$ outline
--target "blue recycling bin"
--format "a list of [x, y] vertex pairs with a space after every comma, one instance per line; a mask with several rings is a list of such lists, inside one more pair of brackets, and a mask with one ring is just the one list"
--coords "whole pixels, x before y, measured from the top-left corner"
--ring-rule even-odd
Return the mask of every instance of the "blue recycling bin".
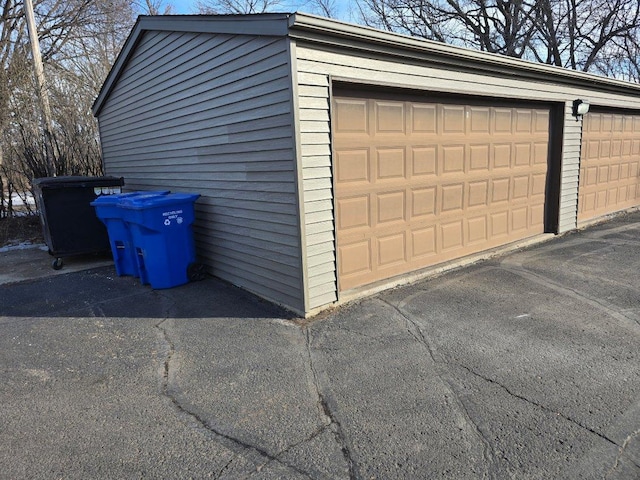
[[119, 205], [122, 211], [122, 217], [131, 234], [137, 269], [142, 284], [150, 284], [153, 289], [171, 288], [189, 282], [189, 270], [195, 263], [195, 248], [192, 227], [195, 216], [194, 202], [201, 196], [197, 194], [171, 193], [160, 196], [134, 196], [122, 199]]
[[136, 251], [133, 244], [132, 235], [129, 227], [124, 220], [123, 215], [124, 211], [120, 205], [123, 200], [135, 198], [142, 199], [157, 196], [167, 195], [170, 191], [137, 191], [98, 197], [91, 205], [95, 208], [97, 217], [104, 223], [107, 228], [108, 236], [117, 275], [122, 276], [127, 275], [137, 277], [141, 276], [138, 270]]

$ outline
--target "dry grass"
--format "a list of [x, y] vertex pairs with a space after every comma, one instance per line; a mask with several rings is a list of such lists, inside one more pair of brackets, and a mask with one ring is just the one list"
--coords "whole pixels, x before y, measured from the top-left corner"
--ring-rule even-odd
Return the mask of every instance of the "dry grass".
[[44, 242], [39, 215], [30, 215], [28, 216], [6, 218], [0, 218], [0, 247], [19, 244], [23, 242], [40, 243]]

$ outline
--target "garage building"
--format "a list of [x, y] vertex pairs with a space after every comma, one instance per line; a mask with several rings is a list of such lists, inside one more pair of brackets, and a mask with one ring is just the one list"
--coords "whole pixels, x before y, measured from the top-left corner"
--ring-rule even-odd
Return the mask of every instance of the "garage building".
[[[195, 231], [198, 255], [214, 275], [306, 316], [332, 305], [416, 277], [450, 261], [541, 236], [566, 232], [614, 212], [640, 205], [640, 85], [413, 38], [300, 13], [220, 16], [142, 16], [138, 20], [93, 106], [98, 119], [106, 174], [124, 177], [128, 189], [167, 189], [200, 193]], [[590, 111], [582, 116], [576, 110], [580, 103]]]

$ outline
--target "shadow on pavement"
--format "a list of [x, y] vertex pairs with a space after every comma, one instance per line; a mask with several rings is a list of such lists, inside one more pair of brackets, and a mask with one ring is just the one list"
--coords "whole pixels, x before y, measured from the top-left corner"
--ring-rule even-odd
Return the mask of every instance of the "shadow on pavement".
[[213, 278], [166, 290], [154, 290], [150, 287], [141, 285], [138, 279], [131, 277], [117, 277], [114, 267], [110, 266], [5, 285], [0, 290], [0, 316], [21, 317], [95, 317], [146, 318], [192, 318], [215, 317], [254, 318], [271, 318], [288, 319], [295, 318], [294, 314], [260, 299], [223, 281]]

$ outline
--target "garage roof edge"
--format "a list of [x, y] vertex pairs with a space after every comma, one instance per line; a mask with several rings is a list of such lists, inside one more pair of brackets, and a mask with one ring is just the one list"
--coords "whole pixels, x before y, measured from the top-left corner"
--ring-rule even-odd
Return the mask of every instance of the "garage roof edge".
[[552, 79], [556, 81], [583, 87], [636, 95], [640, 94], [640, 84], [633, 83], [617, 79], [565, 68], [447, 44], [438, 42], [380, 30], [368, 27], [302, 13], [294, 13], [291, 18], [290, 37], [318, 43], [319, 37], [336, 38], [374, 45], [398, 52], [411, 52], [438, 58], [438, 63], [444, 65], [459, 66], [463, 64], [472, 69], [495, 73], [497, 69], [503, 70], [510, 69], [510, 75], [516, 77], [537, 78], [548, 81]]
[[[501, 73], [511, 76], [547, 81], [551, 80], [580, 87], [636, 95], [640, 95], [640, 85], [616, 79], [491, 53], [479, 51], [376, 29], [304, 13], [266, 13], [242, 15], [189, 15], [139, 16], [132, 30], [105, 81], [92, 107], [93, 116], [98, 116], [106, 100], [110, 94], [142, 35], [147, 31], [162, 31], [241, 34], [279, 36], [286, 36], [319, 44], [324, 44], [359, 50], [371, 50], [394, 55], [418, 58], [428, 56], [440, 65], [465, 68], [492, 74]], [[335, 41], [341, 40], [342, 44]]]

